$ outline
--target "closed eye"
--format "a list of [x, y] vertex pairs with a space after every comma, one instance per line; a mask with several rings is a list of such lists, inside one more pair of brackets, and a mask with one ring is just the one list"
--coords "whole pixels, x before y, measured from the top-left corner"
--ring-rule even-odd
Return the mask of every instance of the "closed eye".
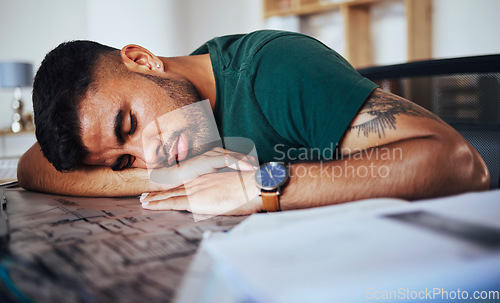
[[128, 161], [125, 167], [126, 168], [131, 168], [136, 158], [133, 156], [129, 156], [128, 159]]
[[131, 168], [136, 158], [134, 156], [128, 155], [122, 155], [111, 167], [111, 169], [114, 171], [120, 171], [126, 168]]
[[131, 125], [130, 130], [128, 134], [131, 135], [133, 135], [135, 132], [137, 128], [137, 119], [135, 115], [131, 112], [130, 115], [130, 120]]
[[127, 155], [124, 155], [120, 157], [115, 161], [115, 163], [111, 165], [111, 169], [114, 171], [119, 171], [123, 169], [127, 165], [126, 163], [128, 162]]

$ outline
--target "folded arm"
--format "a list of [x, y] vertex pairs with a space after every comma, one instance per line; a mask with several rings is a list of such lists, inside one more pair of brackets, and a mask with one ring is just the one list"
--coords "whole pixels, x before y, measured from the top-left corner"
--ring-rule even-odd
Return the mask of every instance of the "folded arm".
[[140, 194], [146, 188], [159, 190], [158, 185], [150, 181], [147, 170], [143, 169], [129, 169], [121, 171], [112, 171], [109, 167], [91, 166], [83, 166], [71, 172], [59, 172], [53, 166], [42, 154], [39, 144], [35, 143], [20, 159], [17, 173], [20, 186], [26, 189], [56, 194], [84, 196], [131, 196]]
[[185, 182], [199, 176], [215, 172], [222, 168], [226, 168], [244, 171], [253, 171], [255, 159], [217, 147], [202, 154], [182, 162], [182, 165], [168, 167], [151, 170], [140, 168], [131, 168], [113, 172], [110, 167], [84, 165], [70, 172], [59, 172], [53, 166], [43, 155], [37, 142], [20, 158], [17, 174], [20, 186], [26, 189], [55, 194], [82, 196], [114, 197], [121, 196], [136, 196], [142, 193], [159, 191], [181, 185]]

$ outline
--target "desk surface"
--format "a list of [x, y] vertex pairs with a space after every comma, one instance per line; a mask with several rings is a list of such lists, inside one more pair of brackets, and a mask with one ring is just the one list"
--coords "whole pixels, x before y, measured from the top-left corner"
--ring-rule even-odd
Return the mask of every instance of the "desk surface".
[[10, 278], [20, 291], [36, 302], [168, 302], [172, 300], [183, 276], [206, 230], [219, 231], [230, 229], [245, 218], [232, 216], [205, 218], [194, 218], [192, 214], [185, 212], [169, 211], [159, 212], [142, 210], [137, 197], [125, 198], [83, 198], [49, 195], [19, 190], [8, 190], [6, 194], [10, 224], [11, 237], [9, 245], [10, 252], [2, 261], [2, 267], [6, 269]]

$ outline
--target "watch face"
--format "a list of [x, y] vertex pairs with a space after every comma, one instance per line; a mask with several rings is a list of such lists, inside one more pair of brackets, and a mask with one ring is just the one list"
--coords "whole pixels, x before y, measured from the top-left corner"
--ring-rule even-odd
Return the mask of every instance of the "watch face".
[[275, 162], [271, 162], [261, 166], [256, 172], [255, 177], [256, 182], [258, 187], [267, 190], [272, 190], [277, 188], [284, 184], [287, 181], [288, 175], [286, 167], [283, 164]]

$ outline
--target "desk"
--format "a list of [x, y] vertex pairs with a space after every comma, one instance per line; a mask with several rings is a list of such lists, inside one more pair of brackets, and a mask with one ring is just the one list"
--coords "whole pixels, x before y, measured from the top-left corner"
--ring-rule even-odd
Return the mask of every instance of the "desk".
[[14, 285], [29, 298], [36, 302], [170, 302], [175, 294], [182, 277], [196, 250], [205, 231], [221, 231], [230, 229], [246, 217], [239, 216], [214, 217], [195, 222], [192, 214], [186, 212], [170, 211], [159, 212], [143, 210], [137, 197], [123, 198], [89, 198], [49, 195], [20, 190], [7, 190], [6, 195], [8, 203], [11, 237], [9, 245], [10, 255], [3, 258], [2, 263]]
[[[483, 225], [491, 229], [495, 237], [500, 231], [500, 190], [412, 203], [390, 199], [378, 199], [312, 209], [269, 214], [256, 214], [239, 224], [245, 217], [214, 217], [196, 222], [190, 213], [170, 211], [146, 211], [140, 207], [137, 197], [108, 199], [55, 196], [19, 190], [7, 190], [7, 195], [11, 229], [10, 256], [2, 260], [2, 269], [6, 268], [14, 284], [25, 294], [38, 302], [158, 302], [215, 302], [284, 302], [393, 302], [397, 300], [378, 300], [366, 297], [377, 291], [406, 289], [417, 292], [428, 286], [456, 292], [458, 284], [462, 290], [485, 290], [500, 291], [500, 237], [493, 239], [493, 243], [473, 243], [470, 233], [451, 237], [445, 227], [445, 233], [429, 231], [422, 227], [388, 218], [396, 214], [424, 211], [455, 220]], [[204, 231], [229, 231], [203, 238]], [[450, 300], [417, 300], [435, 302], [450, 302]], [[202, 249], [194, 256], [203, 237]]]

